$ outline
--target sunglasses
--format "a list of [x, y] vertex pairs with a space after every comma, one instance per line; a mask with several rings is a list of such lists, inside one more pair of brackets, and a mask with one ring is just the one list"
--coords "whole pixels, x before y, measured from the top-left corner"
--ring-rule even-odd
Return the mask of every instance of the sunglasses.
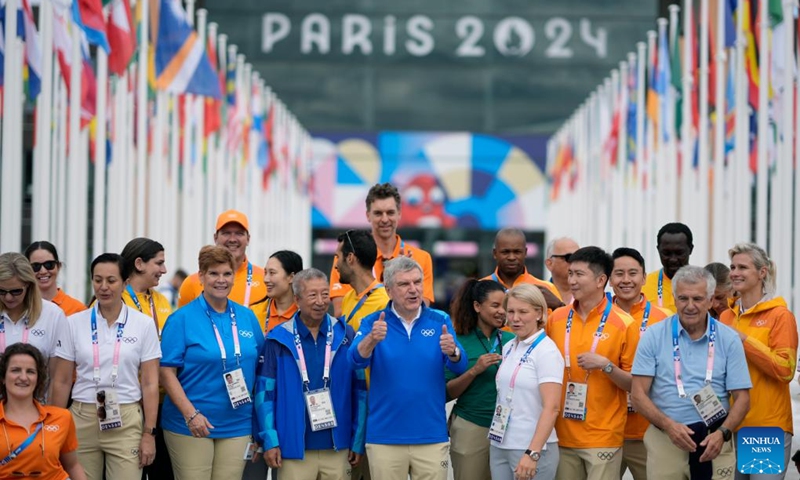
[[560, 258], [569, 263], [571, 256], [574, 252], [573, 253], [559, 254], [555, 254], [551, 255], [551, 258]]
[[9, 294], [14, 297], [17, 297], [23, 294], [24, 294], [25, 290], [24, 288], [20, 288], [16, 289], [8, 290], [0, 289], [0, 297], [4, 297]]
[[345, 232], [345, 235], [347, 239], [351, 249], [354, 254], [355, 250], [354, 246], [350, 237], [350, 232], [353, 232], [353, 230], [349, 230]]
[[31, 262], [31, 266], [34, 272], [39, 272], [43, 266], [46, 270], [54, 270], [58, 266], [58, 262], [51, 260], [52, 261], [38, 262]]

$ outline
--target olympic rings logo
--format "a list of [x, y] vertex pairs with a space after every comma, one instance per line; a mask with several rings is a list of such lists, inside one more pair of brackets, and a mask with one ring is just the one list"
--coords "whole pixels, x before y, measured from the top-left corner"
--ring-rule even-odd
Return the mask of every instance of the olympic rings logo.
[[56, 432], [60, 430], [60, 426], [58, 425], [44, 425], [43, 429], [46, 431], [51, 432]]
[[254, 335], [252, 331], [244, 330], [239, 330], [239, 335], [244, 338], [253, 338]]
[[43, 337], [45, 334], [46, 336], [46, 331], [42, 329], [34, 329], [30, 331], [31, 334], [37, 337]]
[[124, 337], [123, 336], [122, 341], [128, 344], [135, 344], [138, 340], [138, 338], [136, 337]]
[[422, 329], [421, 332], [424, 337], [430, 337], [434, 335], [435, 335], [435, 329]]
[[595, 455], [597, 455], [598, 459], [605, 461], [609, 461], [613, 459], [616, 453], [617, 452], [599, 452]]
[[724, 468], [718, 468], [716, 472], [720, 477], [729, 477], [733, 475], [733, 467], [726, 467]]

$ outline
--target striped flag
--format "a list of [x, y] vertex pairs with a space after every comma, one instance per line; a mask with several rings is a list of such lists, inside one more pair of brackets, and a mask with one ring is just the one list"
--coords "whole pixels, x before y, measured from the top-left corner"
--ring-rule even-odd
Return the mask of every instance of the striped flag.
[[132, 59], [136, 46], [136, 35], [134, 30], [129, 0], [112, 0], [107, 26], [108, 36], [111, 52], [108, 58], [108, 66], [111, 73], [118, 75], [122, 75]]

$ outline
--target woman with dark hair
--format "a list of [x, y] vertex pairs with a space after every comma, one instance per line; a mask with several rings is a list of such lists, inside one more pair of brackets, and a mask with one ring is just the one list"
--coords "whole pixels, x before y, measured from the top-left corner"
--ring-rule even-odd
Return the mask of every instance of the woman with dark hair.
[[714, 262], [706, 265], [704, 269], [710, 272], [714, 277], [716, 281], [716, 285], [712, 301], [712, 305], [708, 312], [715, 318], [719, 319], [722, 313], [730, 309], [729, 303], [731, 298], [735, 295], [730, 277], [730, 269], [724, 264], [718, 262]]
[[63, 265], [59, 260], [58, 252], [53, 244], [47, 241], [37, 241], [30, 244], [26, 249], [24, 253], [31, 265], [37, 281], [42, 298], [52, 302], [62, 309], [66, 316], [85, 310], [86, 306], [80, 301], [66, 294], [57, 285], [57, 279]]
[[55, 304], [42, 299], [34, 272], [26, 257], [18, 253], [10, 252], [0, 255], [0, 353], [9, 345], [19, 342], [31, 344], [38, 348], [47, 359], [53, 357], [55, 351], [59, 324], [65, 322], [65, 314]]
[[47, 367], [46, 360], [37, 348], [28, 344], [16, 343], [9, 346], [0, 359], [0, 370], [2, 377], [0, 384], [0, 397], [4, 398], [0, 406], [0, 424], [4, 433], [5, 443], [0, 440], [0, 478], [28, 477], [39, 477], [56, 480], [85, 480], [86, 476], [76, 454], [78, 444], [75, 425], [69, 412], [62, 408], [42, 405], [37, 399], [43, 396], [47, 381]]
[[458, 339], [469, 359], [468, 370], [456, 379], [449, 369], [446, 373], [448, 379], [447, 388], [448, 397], [457, 401], [452, 411], [450, 424], [451, 452], [455, 480], [491, 479], [489, 464], [489, 441], [487, 437], [493, 416], [496, 396], [495, 376], [501, 359], [503, 346], [514, 337], [511, 333], [502, 331], [506, 316], [503, 304], [505, 297], [505, 288], [496, 281], [471, 279], [466, 281], [451, 302], [451, 314]]
[[167, 318], [172, 310], [169, 301], [163, 294], [156, 290], [162, 275], [166, 274], [164, 247], [159, 242], [143, 237], [138, 237], [128, 242], [121, 252], [125, 264], [125, 268], [129, 273], [127, 284], [122, 298], [127, 305], [152, 318], [158, 330], [159, 337]]
[[[155, 326], [151, 318], [123, 303], [122, 296], [128, 276], [123, 257], [106, 252], [93, 260], [90, 271], [96, 302], [92, 308], [71, 316], [61, 324], [53, 374], [52, 404], [65, 408], [71, 393], [73, 402], [70, 408], [75, 420], [79, 442], [78, 457], [85, 470], [89, 480], [109, 479], [140, 480], [143, 467], [152, 463], [155, 456], [155, 431], [158, 406], [158, 369], [161, 351]], [[73, 387], [73, 371], [78, 373]]]
[[302, 259], [297, 253], [287, 250], [282, 250], [271, 254], [265, 267], [265, 274], [264, 278], [268, 292], [267, 296], [264, 300], [267, 304], [266, 324], [265, 333], [267, 333], [277, 326], [291, 319], [297, 311], [292, 285], [294, 275], [304, 269]]

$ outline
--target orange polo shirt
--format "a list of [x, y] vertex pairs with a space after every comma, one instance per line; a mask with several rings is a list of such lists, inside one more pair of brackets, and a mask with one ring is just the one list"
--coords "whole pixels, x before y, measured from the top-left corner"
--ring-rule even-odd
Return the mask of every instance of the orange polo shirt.
[[749, 310], [742, 312], [739, 302], [732, 302], [732, 309], [722, 313], [719, 321], [748, 336], [743, 344], [753, 387], [749, 390], [750, 400], [750, 409], [736, 430], [742, 427], [759, 426], [776, 426], [787, 432], [793, 433], [792, 402], [789, 383], [794, 379], [797, 357], [798, 335], [795, 317], [781, 296], [757, 303]]
[[[263, 332], [266, 326], [266, 302], [261, 301], [267, 296], [267, 288], [264, 281], [264, 269], [253, 263], [251, 289], [248, 306], [255, 314]], [[179, 290], [178, 307], [182, 307], [189, 303], [199, 296], [203, 290], [198, 273], [194, 273], [185, 279]], [[243, 305], [244, 304], [247, 281], [247, 269], [248, 261], [246, 257], [235, 273], [234, 284], [228, 298], [233, 301]]]
[[86, 310], [88, 308], [83, 303], [73, 297], [70, 296], [65, 293], [59, 288], [55, 297], [51, 301], [63, 310], [66, 316]]
[[[577, 356], [590, 350], [608, 300], [604, 297], [600, 304], [594, 308], [584, 323], [576, 308], [573, 317], [570, 340], [570, 376], [565, 366], [561, 403], [563, 409], [567, 383], [572, 382], [588, 382], [586, 419], [582, 421], [563, 418], [563, 413], [557, 418], [555, 426], [560, 446], [579, 449], [596, 448], [615, 448], [623, 445], [627, 411], [627, 392], [618, 388], [603, 370], [594, 370], [587, 376], [587, 372], [577, 365]], [[638, 336], [638, 326], [631, 327], [634, 323], [633, 318], [617, 306], [612, 307], [595, 353], [603, 356], [623, 370], [630, 372], [634, 359]], [[565, 351], [566, 325], [569, 313], [579, 303], [575, 300], [572, 304], [555, 310], [548, 320], [547, 333], [556, 344], [563, 356]]]
[[75, 425], [69, 410], [51, 406], [44, 406], [34, 401], [39, 414], [37, 419], [28, 429], [6, 418], [5, 405], [0, 401], [0, 422], [6, 436], [0, 438], [0, 458], [4, 458], [28, 438], [39, 423], [43, 423], [43, 427], [25, 450], [4, 466], [0, 466], [0, 478], [13, 478], [17, 476], [12, 472], [22, 472], [21, 477], [32, 478], [31, 472], [42, 472], [37, 478], [48, 480], [63, 480], [69, 478], [60, 461], [60, 455], [77, 450], [78, 444]]
[[266, 312], [267, 324], [265, 334], [281, 324], [291, 320], [293, 316], [297, 313], [298, 309], [296, 302], [293, 302], [288, 309], [283, 312], [279, 312], [276, 304], [275, 306], [270, 298], [266, 303]]
[[[625, 440], [642, 440], [645, 432], [650, 424], [641, 414], [634, 412], [628, 412], [624, 436]], [[631, 309], [630, 315], [633, 319], [633, 323], [629, 328], [638, 332], [636, 336], [636, 347], [643, 331], [641, 329], [647, 300], [643, 295], [641, 301], [633, 305]], [[666, 309], [662, 308], [651, 302], [651, 306], [649, 318], [645, 327], [645, 329], [671, 316], [673, 314]]]
[[521, 284], [530, 284], [536, 286], [547, 288], [552, 293], [561, 301], [562, 297], [556, 286], [550, 282], [542, 280], [528, 273], [527, 268], [525, 268], [524, 272], [515, 280], [511, 286], [506, 285], [500, 278], [497, 268], [496, 268], [493, 274], [484, 277], [480, 280], [493, 280], [499, 283], [507, 290]]
[[[373, 266], [373, 276], [383, 282], [384, 261], [388, 261], [402, 255], [407, 256], [415, 260], [421, 266], [423, 273], [423, 297], [431, 303], [434, 303], [433, 273], [432, 260], [430, 254], [426, 251], [403, 242], [400, 236], [396, 234], [396, 240], [395, 249], [389, 257], [385, 257], [383, 253], [378, 249], [376, 261]], [[339, 271], [336, 268], [336, 258], [335, 256], [330, 276], [330, 299], [344, 297], [352, 288], [348, 285], [340, 283]]]

